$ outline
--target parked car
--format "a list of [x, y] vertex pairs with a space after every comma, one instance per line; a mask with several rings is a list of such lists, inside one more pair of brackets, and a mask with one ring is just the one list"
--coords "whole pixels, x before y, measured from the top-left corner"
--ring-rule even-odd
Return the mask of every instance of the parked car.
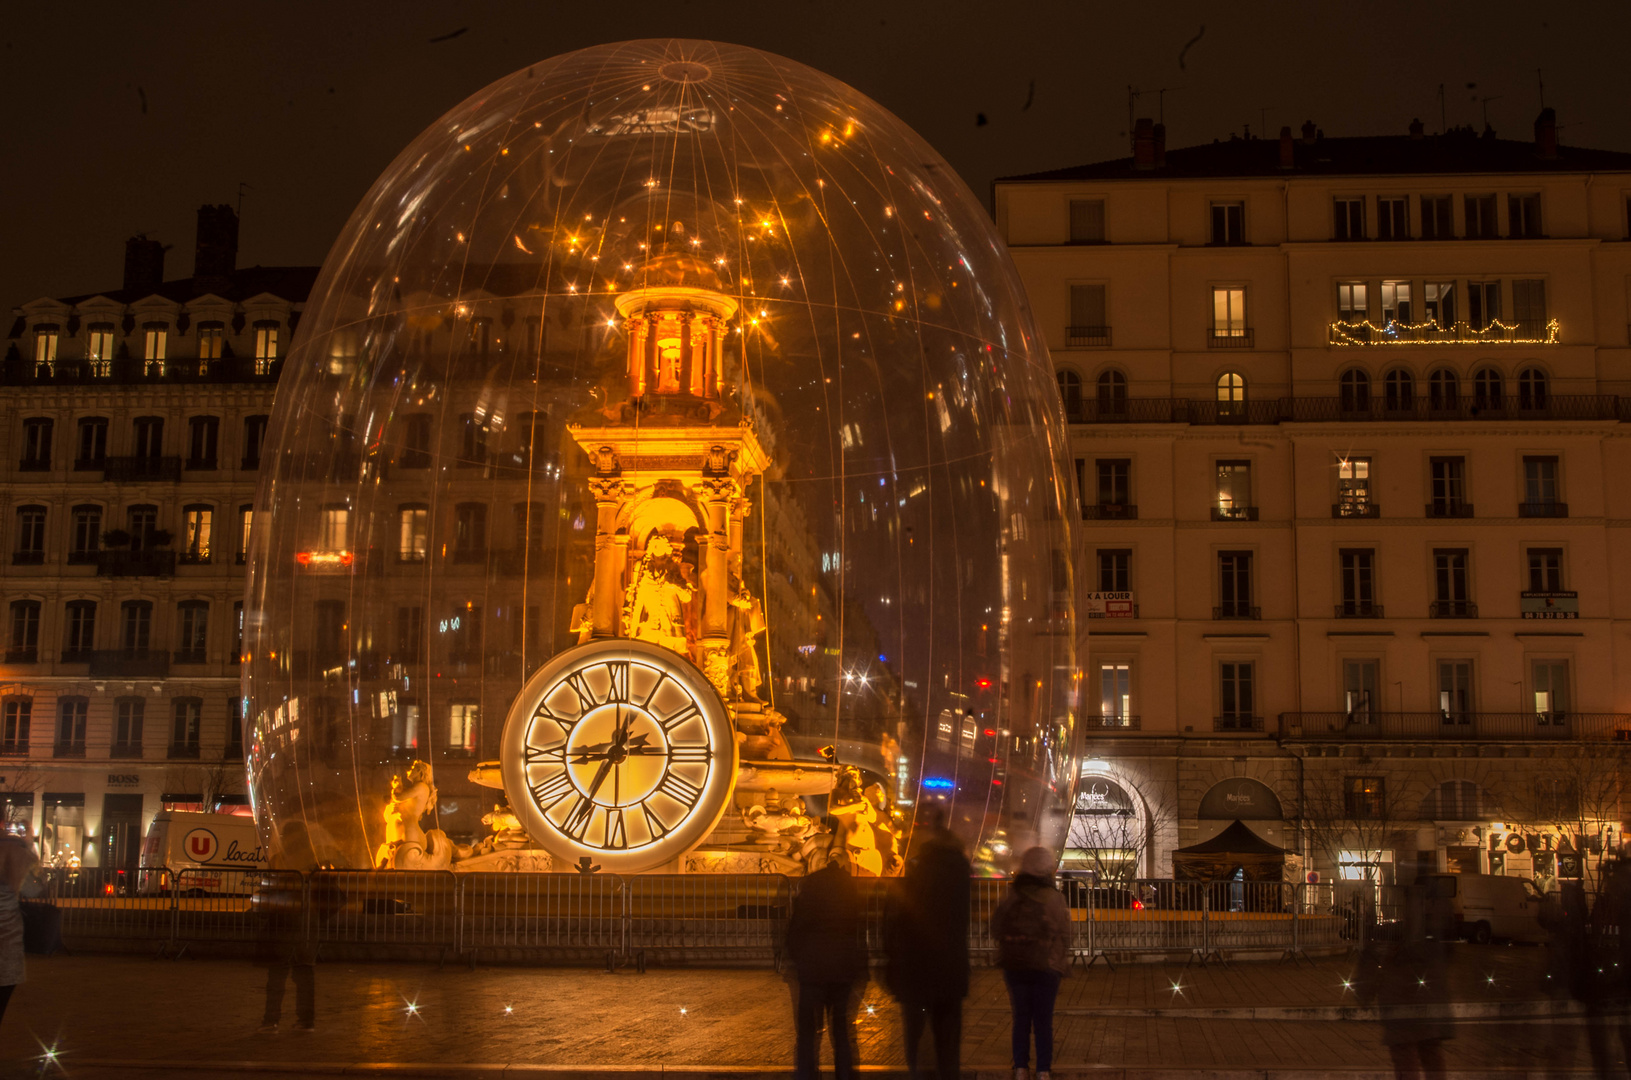
[[1546, 943], [1552, 937], [1540, 922], [1540, 914], [1545, 897], [1532, 880], [1523, 877], [1479, 874], [1435, 874], [1426, 879], [1434, 885], [1436, 895], [1449, 901], [1460, 937], [1481, 945], [1495, 939], [1531, 943]]

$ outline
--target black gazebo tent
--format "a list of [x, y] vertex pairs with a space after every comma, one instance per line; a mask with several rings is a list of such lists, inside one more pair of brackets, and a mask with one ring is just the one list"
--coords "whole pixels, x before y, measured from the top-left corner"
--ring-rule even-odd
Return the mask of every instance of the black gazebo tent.
[[1172, 858], [1174, 877], [1180, 880], [1221, 881], [1232, 879], [1238, 870], [1245, 881], [1281, 882], [1284, 874], [1285, 851], [1260, 837], [1240, 820], [1236, 820], [1214, 838], [1173, 851]]

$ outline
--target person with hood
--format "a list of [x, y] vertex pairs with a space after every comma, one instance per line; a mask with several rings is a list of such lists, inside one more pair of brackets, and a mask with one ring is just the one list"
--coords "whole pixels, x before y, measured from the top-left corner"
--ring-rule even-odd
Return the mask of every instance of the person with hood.
[[1024, 852], [1009, 891], [991, 916], [990, 927], [1010, 1000], [1012, 1015], [1012, 1053], [1015, 1080], [1026, 1080], [1029, 1074], [1030, 1046], [1034, 1030], [1037, 1065], [1036, 1080], [1050, 1080], [1053, 1048], [1052, 1027], [1054, 1006], [1060, 981], [1069, 970], [1071, 931], [1070, 911], [1064, 896], [1054, 887], [1055, 865], [1051, 851], [1035, 845]]
[[795, 1072], [796, 1080], [815, 1080], [819, 1075], [819, 1039], [824, 1017], [833, 1050], [834, 1074], [837, 1080], [852, 1080], [858, 1068], [854, 1029], [854, 1005], [868, 977], [862, 898], [851, 873], [848, 852], [835, 844], [824, 866], [804, 879], [794, 902], [786, 933], [786, 950], [796, 979], [795, 1000], [796, 1035]]
[[936, 805], [920, 809], [901, 886], [890, 893], [883, 923], [884, 947], [887, 958], [886, 986], [901, 1005], [907, 1070], [912, 1080], [918, 1078], [919, 1051], [926, 1025], [933, 1028], [937, 1076], [942, 1080], [956, 1080], [960, 1075], [961, 1008], [969, 987], [968, 939], [971, 867], [958, 836], [945, 828], [943, 811]]

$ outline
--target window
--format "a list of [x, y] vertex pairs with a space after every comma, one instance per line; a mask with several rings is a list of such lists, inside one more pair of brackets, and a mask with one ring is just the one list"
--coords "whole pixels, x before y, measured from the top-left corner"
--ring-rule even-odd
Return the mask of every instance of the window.
[[1476, 611], [1469, 597], [1468, 553], [1466, 549], [1435, 549], [1433, 554], [1434, 566], [1434, 600], [1431, 614], [1435, 617], [1470, 617], [1476, 615]]
[[488, 428], [485, 416], [474, 414], [462, 414], [460, 418], [461, 436], [461, 451], [458, 464], [463, 467], [471, 467], [485, 464], [487, 459], [487, 442]]
[[1131, 504], [1130, 477], [1131, 459], [1097, 459], [1095, 463], [1097, 478], [1097, 499], [1102, 517], [1107, 508], [1116, 508], [1109, 511], [1110, 515], [1124, 512], [1126, 507]]
[[254, 521], [253, 506], [246, 504], [238, 507], [238, 542], [235, 560], [238, 565], [246, 564], [249, 551]]
[[447, 749], [450, 754], [472, 754], [476, 752], [479, 733], [480, 705], [475, 703], [452, 703], [449, 707], [449, 719]]
[[421, 657], [424, 638], [424, 627], [423, 608], [418, 606], [397, 607], [396, 628], [397, 632], [396, 645], [396, 652], [399, 659], [404, 662], [417, 662]]
[[234, 640], [231, 657], [234, 662], [242, 662], [244, 658], [244, 603], [241, 599], [233, 603], [233, 618]]
[[1546, 373], [1537, 368], [1530, 367], [1520, 372], [1518, 382], [1518, 404], [1521, 409], [1537, 410], [1546, 408], [1548, 400], [1548, 382]]
[[1130, 566], [1132, 551], [1128, 549], [1098, 549], [1096, 553], [1098, 562], [1099, 590], [1107, 592], [1131, 592]]
[[1334, 201], [1334, 226], [1333, 237], [1337, 240], [1363, 240], [1366, 235], [1364, 210], [1366, 205], [1363, 197], [1336, 197]]
[[1498, 227], [1496, 217], [1496, 195], [1465, 195], [1464, 200], [1465, 222], [1465, 237], [1470, 238], [1495, 238], [1498, 234]]
[[1528, 590], [1532, 592], [1564, 592], [1562, 573], [1562, 560], [1563, 552], [1561, 548], [1527, 548], [1526, 557], [1528, 573]]
[[1106, 370], [1099, 374], [1096, 381], [1096, 392], [1098, 412], [1101, 417], [1125, 415], [1127, 405], [1127, 380], [1121, 372], [1116, 370]]
[[1246, 243], [1244, 231], [1244, 203], [1237, 201], [1229, 202], [1212, 202], [1210, 209], [1211, 233], [1211, 243], [1217, 245], [1240, 245]]
[[189, 600], [178, 603], [178, 632], [175, 661], [179, 663], [206, 663], [209, 607], [207, 601]]
[[159, 459], [162, 455], [164, 419], [160, 417], [137, 417], [132, 424], [135, 438], [134, 456], [139, 459], [150, 461]]
[[67, 629], [64, 644], [63, 662], [86, 662], [95, 647], [95, 638], [97, 603], [90, 600], [74, 600], [65, 604]]
[[35, 662], [38, 658], [38, 644], [41, 604], [33, 600], [20, 600], [11, 602], [10, 609], [11, 618], [9, 647], [7, 654], [7, 662]]
[[1362, 323], [1368, 319], [1368, 285], [1363, 282], [1347, 282], [1338, 284], [1338, 317], [1340, 321], [1353, 324]]
[[1212, 289], [1213, 307], [1212, 337], [1226, 337], [1235, 338], [1244, 337], [1247, 332], [1244, 308], [1245, 289], [1241, 287], [1216, 287]]
[[188, 563], [202, 564], [211, 562], [212, 526], [212, 508], [207, 505], [190, 505], [183, 509], [183, 549], [180, 555], [180, 561]]
[[263, 452], [269, 417], [265, 415], [252, 415], [244, 417], [243, 428], [243, 450], [241, 464], [242, 469], [259, 469]]
[[1110, 344], [1107, 311], [1106, 286], [1102, 284], [1074, 284], [1070, 286], [1071, 323], [1067, 331], [1067, 345], [1072, 346], [1106, 346]]
[[484, 557], [487, 547], [486, 525], [487, 509], [486, 504], [466, 503], [457, 505], [455, 514], [454, 560], [479, 560]]
[[428, 547], [428, 507], [415, 505], [399, 507], [399, 560], [406, 562], [421, 562], [425, 560]]
[[1382, 240], [1401, 240], [1409, 238], [1408, 203], [1406, 197], [1390, 197], [1377, 198], [1378, 219], [1377, 224], [1377, 239]]
[[1425, 320], [1431, 322], [1440, 330], [1451, 330], [1456, 322], [1455, 282], [1424, 282], [1423, 294], [1424, 314]]
[[403, 755], [419, 752], [420, 707], [416, 700], [399, 696], [396, 700], [392, 724], [392, 747], [396, 754]]
[[166, 373], [167, 329], [163, 324], [144, 324], [144, 374], [153, 377], [161, 377]]
[[35, 327], [34, 356], [37, 376], [48, 376], [54, 373], [54, 366], [56, 362], [60, 335], [60, 328], [55, 324], [42, 324]]
[[1524, 474], [1524, 504], [1522, 516], [1556, 516], [1556, 509], [1560, 504], [1558, 477], [1559, 458], [1553, 456], [1525, 456], [1523, 460]]
[[1502, 315], [1500, 281], [1487, 281], [1485, 282], [1468, 282], [1468, 321], [1471, 329], [1482, 332], [1489, 329]]
[[480, 663], [483, 643], [483, 608], [467, 601], [462, 607], [456, 607], [452, 616], [443, 623], [441, 629], [448, 635], [451, 655], [455, 661]]
[[1216, 499], [1214, 518], [1218, 520], [1248, 520], [1256, 517], [1251, 492], [1251, 462], [1247, 460], [1221, 460], [1216, 463]]
[[40, 564], [44, 562], [45, 545], [46, 507], [34, 505], [25, 505], [17, 509], [17, 536], [13, 559], [16, 564]]
[[1429, 398], [1430, 408], [1437, 411], [1452, 411], [1457, 409], [1459, 404], [1459, 382], [1455, 372], [1441, 368], [1431, 373], [1429, 384]]
[[1386, 817], [1385, 777], [1351, 776], [1344, 779], [1344, 811], [1348, 818], [1358, 820], [1372, 820]]
[[142, 654], [148, 650], [150, 642], [152, 603], [148, 601], [126, 601], [121, 604], [122, 622], [121, 644], [124, 652], [134, 654]]
[[1217, 618], [1256, 618], [1256, 610], [1253, 606], [1252, 573], [1252, 553], [1244, 551], [1224, 551], [1219, 553], [1220, 594], [1220, 605]]
[[1056, 372], [1056, 379], [1067, 421], [1078, 422], [1083, 421], [1082, 406], [1081, 378], [1077, 373], [1068, 369], [1061, 369]]
[[521, 503], [514, 506], [515, 524], [515, 545], [517, 549], [530, 555], [539, 555], [544, 551], [547, 537], [546, 530], [549, 518], [545, 505], [541, 503]]
[[19, 469], [29, 471], [44, 471], [50, 469], [53, 422], [50, 418], [30, 418], [23, 421], [23, 439], [22, 454]]
[[1450, 517], [1471, 516], [1471, 506], [1466, 502], [1465, 463], [1463, 457], [1434, 457], [1430, 459], [1431, 501], [1428, 508], [1428, 516]]
[[342, 506], [332, 506], [323, 508], [320, 514], [319, 525], [318, 549], [328, 552], [339, 552], [348, 550], [349, 530], [349, 509]]
[[1439, 660], [1437, 664], [1437, 674], [1439, 709], [1443, 723], [1470, 724], [1473, 710], [1473, 666], [1471, 660]]
[[517, 415], [515, 427], [518, 440], [518, 450], [517, 463], [523, 467], [528, 468], [548, 463], [539, 459], [538, 452], [540, 440], [545, 436], [547, 413], [537, 412], [523, 412]]
[[1408, 411], [1414, 409], [1414, 385], [1412, 372], [1396, 368], [1386, 373], [1384, 377], [1384, 404], [1387, 411]]
[[1337, 614], [1341, 616], [1364, 617], [1381, 615], [1374, 601], [1374, 549], [1343, 549], [1339, 551], [1339, 562], [1341, 593], [1342, 599]]
[[0, 712], [3, 717], [3, 729], [0, 729], [0, 752], [10, 755], [27, 754], [29, 739], [32, 702], [30, 698], [11, 697], [6, 699]]
[[1509, 236], [1515, 238], [1538, 238], [1543, 235], [1541, 215], [1541, 197], [1538, 193], [1508, 194], [1509, 224]]
[[1502, 373], [1494, 368], [1485, 367], [1477, 371], [1474, 380], [1474, 398], [1475, 406], [1480, 409], [1494, 409], [1502, 407], [1504, 391]]
[[1367, 373], [1358, 369], [1349, 369], [1343, 373], [1340, 379], [1340, 387], [1341, 411], [1346, 412], [1368, 412], [1370, 401], [1370, 380]]
[[1515, 336], [1522, 339], [1543, 340], [1547, 337], [1548, 324], [1545, 283], [1544, 279], [1516, 279], [1512, 282], [1513, 298], [1513, 313], [1516, 324]]
[[198, 353], [200, 361], [219, 360], [223, 357], [224, 325], [217, 321], [201, 322], [197, 328]]
[[114, 326], [109, 323], [93, 323], [88, 326], [88, 336], [87, 359], [94, 377], [107, 377], [111, 375], [111, 365], [115, 352]]
[[170, 757], [193, 758], [199, 757], [199, 740], [201, 725], [202, 702], [195, 698], [177, 698], [173, 704], [173, 718], [169, 751]]
[[1452, 198], [1447, 195], [1422, 195], [1420, 199], [1421, 238], [1426, 239], [1450, 239], [1454, 237]]
[[1531, 673], [1535, 714], [1542, 723], [1560, 723], [1565, 719], [1569, 706], [1569, 664], [1566, 659], [1532, 660]]
[[485, 357], [489, 354], [491, 335], [492, 319], [485, 317], [472, 317], [470, 321], [468, 344], [468, 348], [471, 355], [479, 357]]
[[224, 755], [228, 759], [243, 758], [244, 749], [243, 734], [244, 730], [244, 699], [242, 695], [234, 694], [229, 699], [228, 719]]
[[200, 470], [214, 470], [217, 466], [217, 455], [219, 424], [219, 418], [214, 416], [196, 416], [189, 419], [189, 453], [185, 468]]
[[1374, 512], [1369, 485], [1370, 458], [1366, 457], [1352, 457], [1338, 460], [1337, 467], [1338, 486], [1337, 493], [1337, 510], [1339, 516], [1350, 517], [1372, 516]]
[[254, 370], [256, 375], [265, 375], [270, 374], [273, 364], [278, 359], [278, 341], [279, 327], [276, 322], [261, 321], [254, 324], [255, 343], [254, 348]]
[[55, 744], [56, 756], [83, 756], [85, 748], [86, 724], [88, 709], [88, 699], [81, 697], [63, 697], [58, 700], [58, 721]]
[[1343, 662], [1344, 709], [1349, 723], [1374, 723], [1376, 718], [1374, 714], [1380, 704], [1378, 695], [1379, 677], [1379, 662], [1374, 659], [1350, 659]]
[[130, 535], [129, 547], [133, 550], [143, 550], [155, 546], [157, 541], [157, 507], [150, 505], [136, 505], [128, 508], [127, 513], [128, 531]]
[[1110, 721], [1103, 726], [1124, 726], [1132, 716], [1130, 686], [1130, 664], [1123, 662], [1100, 662], [1101, 720]]
[[113, 755], [139, 757], [141, 752], [145, 707], [145, 699], [124, 697], [116, 700], [113, 748]]
[[1225, 730], [1251, 730], [1256, 728], [1254, 663], [1250, 661], [1229, 661], [1219, 664], [1219, 727]]
[[1243, 376], [1236, 373], [1225, 373], [1217, 379], [1216, 390], [1218, 415], [1220, 419], [1243, 419], [1246, 414], [1246, 384]]
[[1479, 787], [1476, 782], [1464, 780], [1446, 780], [1428, 792], [1422, 801], [1420, 816], [1425, 820], [1448, 821], [1476, 821], [1486, 816]]
[[404, 468], [417, 469], [431, 468], [432, 454], [433, 434], [432, 429], [433, 417], [428, 414], [413, 414], [405, 417], [403, 451], [399, 464]]
[[1381, 312], [1382, 326], [1387, 329], [1391, 323], [1409, 324], [1413, 323], [1413, 312], [1411, 300], [1411, 282], [1407, 280], [1385, 280], [1380, 285]]
[[325, 670], [341, 667], [346, 661], [349, 651], [348, 645], [347, 606], [344, 600], [318, 600], [313, 607], [312, 655], [318, 666]]
[[1069, 203], [1069, 238], [1071, 243], [1101, 243], [1106, 240], [1105, 221], [1105, 203], [1104, 199], [1084, 200], [1072, 199]]
[[79, 420], [77, 427], [77, 451], [75, 469], [91, 469], [103, 467], [106, 458], [108, 419], [101, 417], [87, 417]]

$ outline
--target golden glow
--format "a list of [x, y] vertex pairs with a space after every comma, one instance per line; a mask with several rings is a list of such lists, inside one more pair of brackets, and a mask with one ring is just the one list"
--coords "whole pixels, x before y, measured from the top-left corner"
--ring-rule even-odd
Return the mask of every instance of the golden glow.
[[1411, 324], [1391, 322], [1382, 328], [1367, 320], [1357, 321], [1333, 321], [1329, 327], [1329, 344], [1344, 346], [1528, 344], [1532, 345], [1559, 344], [1560, 325], [1556, 319], [1548, 321], [1544, 338], [1517, 338], [1518, 324], [1506, 324], [1494, 319], [1484, 330], [1475, 330], [1462, 321], [1445, 328], [1435, 320]]

